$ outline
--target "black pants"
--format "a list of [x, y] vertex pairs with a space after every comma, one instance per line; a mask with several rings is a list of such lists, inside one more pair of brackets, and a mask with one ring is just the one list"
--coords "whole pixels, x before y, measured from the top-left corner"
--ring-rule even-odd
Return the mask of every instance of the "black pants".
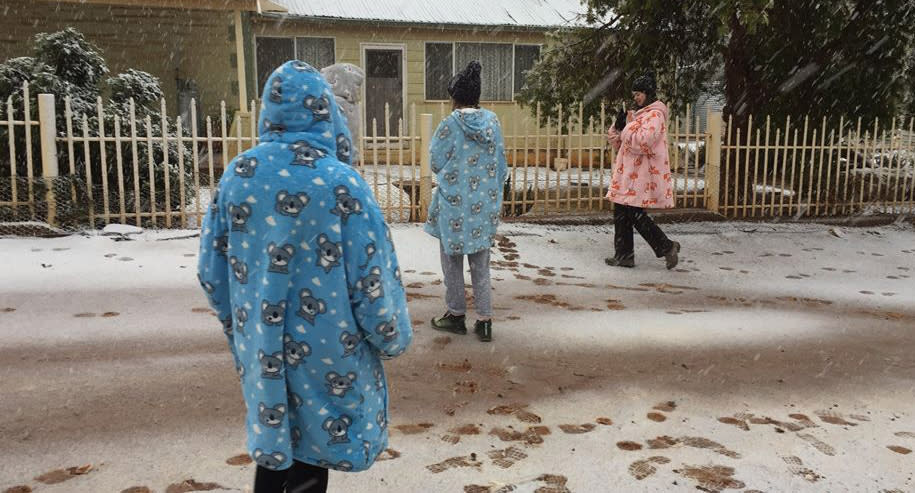
[[256, 468], [254, 493], [326, 493], [328, 484], [328, 470], [323, 468], [296, 461], [294, 461], [292, 467], [286, 470], [271, 470], [260, 466]]
[[615, 256], [618, 259], [630, 258], [634, 256], [634, 236], [633, 229], [636, 229], [651, 247], [658, 258], [665, 256], [669, 251], [673, 244], [664, 233], [647, 214], [644, 209], [620, 204], [614, 204], [614, 218], [615, 234], [614, 238]]

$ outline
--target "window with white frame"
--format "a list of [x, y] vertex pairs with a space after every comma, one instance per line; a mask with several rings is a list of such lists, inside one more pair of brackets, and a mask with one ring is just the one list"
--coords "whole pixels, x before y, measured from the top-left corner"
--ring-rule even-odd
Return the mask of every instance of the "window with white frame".
[[524, 85], [526, 73], [540, 57], [540, 45], [519, 45], [496, 43], [452, 43], [430, 42], [425, 44], [425, 100], [448, 100], [447, 86], [453, 74], [462, 69], [472, 60], [479, 60], [483, 67], [481, 75], [482, 88], [481, 101], [512, 101], [514, 96]]
[[290, 60], [295, 59], [304, 61], [319, 69], [335, 64], [335, 43], [333, 38], [301, 37], [256, 37], [256, 66], [258, 77], [258, 87], [260, 92], [270, 75], [277, 67]]

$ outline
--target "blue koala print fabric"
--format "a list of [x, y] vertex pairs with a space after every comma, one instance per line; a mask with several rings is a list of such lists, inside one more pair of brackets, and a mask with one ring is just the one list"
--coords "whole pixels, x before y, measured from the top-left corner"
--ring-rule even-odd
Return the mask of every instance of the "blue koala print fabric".
[[473, 110], [456, 110], [443, 120], [433, 136], [430, 148], [432, 171], [437, 175], [438, 185], [433, 194], [424, 231], [440, 239], [446, 253], [452, 255], [472, 254], [491, 248], [501, 217], [503, 193], [502, 187], [507, 177], [507, 170], [501, 126], [495, 114], [487, 109]]
[[240, 378], [247, 409], [248, 452], [259, 466], [279, 470], [289, 468], [294, 460], [341, 471], [360, 471], [369, 468], [387, 444], [388, 392], [382, 361], [402, 354], [411, 343], [412, 332], [400, 270], [389, 230], [367, 184], [349, 164], [350, 134], [325, 81], [311, 66], [294, 60], [277, 69], [266, 84], [260, 124], [261, 144], [234, 159], [224, 174], [202, 227], [199, 280], [223, 326]]

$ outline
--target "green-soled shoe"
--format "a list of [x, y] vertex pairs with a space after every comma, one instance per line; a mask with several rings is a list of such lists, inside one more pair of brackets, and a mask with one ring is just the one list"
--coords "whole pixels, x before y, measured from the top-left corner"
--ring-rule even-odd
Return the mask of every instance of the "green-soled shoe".
[[431, 324], [434, 329], [459, 335], [463, 335], [467, 334], [467, 330], [464, 315], [454, 315], [447, 311], [443, 316], [432, 319]]

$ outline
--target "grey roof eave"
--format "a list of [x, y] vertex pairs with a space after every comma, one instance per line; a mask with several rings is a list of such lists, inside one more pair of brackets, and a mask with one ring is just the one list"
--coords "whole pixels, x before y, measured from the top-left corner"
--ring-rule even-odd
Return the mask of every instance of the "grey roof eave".
[[258, 13], [256, 18], [278, 21], [291, 21], [317, 23], [364, 24], [383, 26], [402, 27], [413, 27], [425, 29], [436, 29], [440, 30], [451, 29], [497, 29], [515, 31], [533, 31], [546, 32], [564, 28], [585, 27], [570, 25], [543, 25], [491, 24], [432, 23], [412, 21], [400, 21], [388, 19], [378, 19], [331, 17], [307, 16], [277, 13]]

